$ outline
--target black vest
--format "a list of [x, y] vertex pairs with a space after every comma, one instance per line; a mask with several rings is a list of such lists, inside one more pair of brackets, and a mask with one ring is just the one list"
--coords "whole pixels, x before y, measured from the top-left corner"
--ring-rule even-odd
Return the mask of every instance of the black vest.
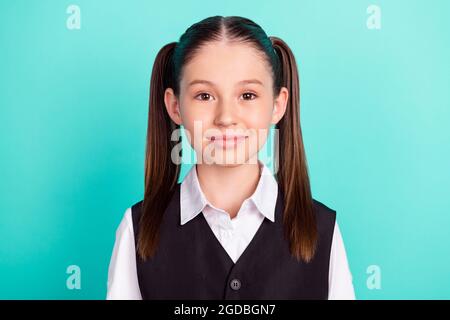
[[[215, 236], [202, 213], [180, 226], [180, 184], [178, 184], [165, 212], [160, 229], [159, 245], [155, 255], [144, 262], [136, 253], [138, 282], [143, 299], [288, 299], [327, 299], [330, 253], [335, 222], [336, 212], [314, 199], [314, 206], [319, 233], [318, 246], [314, 258], [308, 263], [299, 262], [290, 255], [288, 243], [283, 234], [282, 221], [283, 197], [279, 187], [275, 211], [275, 223], [265, 218], [249, 244], [235, 264]], [[142, 200], [132, 205], [132, 217], [136, 244], [139, 232], [138, 223], [141, 212]]]

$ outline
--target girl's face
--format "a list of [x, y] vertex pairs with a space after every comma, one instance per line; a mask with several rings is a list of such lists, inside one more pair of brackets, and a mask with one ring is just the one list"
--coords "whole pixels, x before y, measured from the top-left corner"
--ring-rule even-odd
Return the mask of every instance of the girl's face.
[[288, 98], [288, 91], [284, 86], [278, 96], [274, 98], [273, 91], [273, 82], [270, 67], [254, 48], [242, 43], [212, 42], [202, 47], [191, 61], [184, 66], [180, 87], [180, 94], [178, 99], [171, 88], [166, 89], [165, 100], [167, 111], [172, 120], [179, 125], [183, 125], [190, 143], [197, 155], [197, 161], [208, 164], [233, 165], [257, 161], [257, 154], [266, 141], [271, 125], [277, 123], [284, 115]]

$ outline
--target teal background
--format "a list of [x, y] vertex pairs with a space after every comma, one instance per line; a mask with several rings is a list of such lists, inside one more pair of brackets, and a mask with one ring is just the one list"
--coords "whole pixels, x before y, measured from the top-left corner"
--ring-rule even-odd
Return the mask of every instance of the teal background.
[[[358, 299], [450, 299], [450, 169], [450, 80], [449, 1], [369, 1], [357, 0], [335, 1], [160, 1], [21, 1], [0, 2], [0, 297], [4, 299], [105, 299], [107, 271], [116, 229], [127, 207], [142, 199], [145, 138], [147, 121], [149, 78], [155, 55], [164, 44], [176, 40], [192, 24], [211, 15], [242, 15], [259, 23], [269, 35], [279, 36], [288, 43], [296, 55], [301, 79], [301, 107], [302, 125], [314, 197], [337, 211]], [[366, 9], [371, 3], [381, 7], [381, 30], [368, 30]], [[66, 268], [73, 263], [81, 268], [81, 290], [68, 290]], [[72, 3], [81, 8], [81, 30], [68, 30], [66, 9]], [[370, 290], [366, 284], [370, 264], [381, 268], [381, 289]], [[183, 176], [190, 167], [183, 167]]]

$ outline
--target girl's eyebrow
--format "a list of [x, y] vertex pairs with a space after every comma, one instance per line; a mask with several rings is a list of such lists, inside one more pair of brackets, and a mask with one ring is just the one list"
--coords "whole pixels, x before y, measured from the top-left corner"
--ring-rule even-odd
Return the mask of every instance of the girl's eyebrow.
[[[240, 81], [235, 85], [252, 84], [257, 84], [263, 86], [265, 85], [259, 80], [257, 79], [247, 79], [249, 80], [244, 80]], [[206, 84], [210, 85], [214, 87], [217, 85], [211, 81], [198, 79], [199, 80], [194, 80], [189, 83], [188, 86], [191, 86], [197, 84]]]

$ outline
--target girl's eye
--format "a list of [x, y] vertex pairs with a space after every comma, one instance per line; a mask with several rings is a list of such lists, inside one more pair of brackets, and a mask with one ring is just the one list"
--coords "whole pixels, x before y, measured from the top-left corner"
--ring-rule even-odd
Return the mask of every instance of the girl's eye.
[[[252, 100], [256, 98], [257, 97], [254, 93], [248, 92], [247, 92], [242, 95], [244, 98], [244, 100]], [[254, 96], [253, 97], [253, 98], [250, 97]]]
[[207, 93], [201, 93], [197, 95], [196, 98], [199, 97], [200, 97], [201, 102], [202, 101], [206, 101], [211, 100], [208, 98], [211, 98], [211, 95]]
[[[213, 97], [208, 93], [201, 93], [197, 95], [196, 98], [199, 97], [200, 100], [203, 101], [208, 101]], [[242, 95], [242, 96], [244, 100], [253, 100], [257, 97], [256, 94], [249, 92], [247, 92]]]

